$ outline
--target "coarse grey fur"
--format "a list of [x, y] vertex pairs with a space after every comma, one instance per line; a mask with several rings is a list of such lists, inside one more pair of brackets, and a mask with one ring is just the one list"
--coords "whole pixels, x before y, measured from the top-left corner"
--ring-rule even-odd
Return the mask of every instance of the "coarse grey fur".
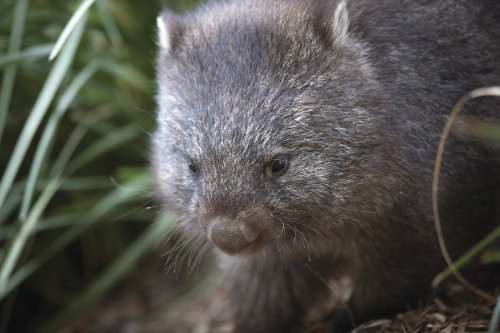
[[[331, 309], [332, 327], [339, 331], [351, 325], [346, 306], [357, 324], [376, 315], [385, 315], [429, 293], [431, 280], [444, 266], [434, 229], [431, 203], [432, 171], [441, 131], [454, 104], [465, 93], [479, 87], [500, 84], [500, 1], [491, 0], [447, 0], [435, 1], [349, 0], [345, 2], [321, 0], [243, 0], [207, 4], [190, 15], [178, 16], [165, 10], [158, 19], [160, 48], [157, 59], [158, 108], [157, 127], [152, 143], [152, 164], [161, 204], [177, 215], [182, 233], [202, 251], [215, 251], [227, 273], [223, 281], [231, 291], [236, 332], [289, 332], [306, 330], [316, 308]], [[439, 191], [441, 217], [449, 251], [455, 258], [499, 223], [500, 169], [498, 145], [474, 141], [452, 134], [446, 146]], [[500, 106], [498, 100], [489, 96], [468, 104], [463, 113], [485, 118], [499, 115]], [[275, 159], [286, 166], [282, 175], [272, 171]]]

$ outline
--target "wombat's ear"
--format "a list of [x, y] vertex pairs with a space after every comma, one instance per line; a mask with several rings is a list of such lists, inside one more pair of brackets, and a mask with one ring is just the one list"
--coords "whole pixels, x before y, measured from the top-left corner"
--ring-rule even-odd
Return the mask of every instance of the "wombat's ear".
[[349, 25], [349, 14], [346, 5], [346, 0], [341, 0], [338, 4], [334, 12], [333, 21], [331, 22], [331, 26], [333, 30], [333, 34], [336, 40], [341, 43], [345, 41], [347, 37]]
[[182, 20], [180, 16], [176, 14], [169, 10], [165, 9], [161, 13], [157, 18], [158, 36], [158, 43], [161, 49], [169, 53], [176, 45], [181, 37], [183, 28]]
[[344, 44], [344, 43], [348, 37], [349, 23], [349, 15], [345, 0], [341, 0], [339, 1], [319, 1], [314, 3], [313, 12], [314, 27], [319, 35], [324, 38], [330, 43], [339, 44]]

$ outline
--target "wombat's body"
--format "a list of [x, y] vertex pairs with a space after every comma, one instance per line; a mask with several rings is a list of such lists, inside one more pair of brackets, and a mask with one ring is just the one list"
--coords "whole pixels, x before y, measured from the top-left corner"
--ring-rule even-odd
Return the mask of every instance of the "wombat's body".
[[[305, 328], [316, 307], [330, 308], [337, 328], [349, 322], [344, 306], [348, 306], [356, 323], [379, 314], [384, 314], [429, 292], [431, 280], [444, 266], [434, 229], [431, 204], [432, 170], [441, 131], [455, 102], [471, 89], [500, 83], [500, 2], [492, 0], [394, 1], [247, 0], [207, 5], [191, 16], [181, 17], [165, 12], [159, 18], [160, 49], [157, 62], [158, 102], [158, 128], [153, 140], [153, 167], [162, 203], [179, 216], [179, 225], [194, 242], [212, 245], [228, 273], [225, 283], [231, 290], [237, 332], [288, 332]], [[446, 147], [439, 191], [441, 217], [449, 251], [455, 258], [499, 223], [499, 158], [494, 147], [464, 139], [452, 134]], [[489, 97], [469, 103], [463, 112], [483, 116], [499, 115], [499, 102]]]

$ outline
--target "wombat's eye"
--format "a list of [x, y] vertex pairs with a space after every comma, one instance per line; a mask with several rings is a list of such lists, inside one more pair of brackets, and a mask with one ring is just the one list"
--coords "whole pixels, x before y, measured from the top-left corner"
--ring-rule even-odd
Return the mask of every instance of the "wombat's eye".
[[196, 164], [195, 164], [191, 159], [188, 164], [188, 167], [190, 171], [193, 175], [198, 175], [198, 168]]
[[265, 170], [265, 172], [268, 177], [278, 177], [284, 174], [287, 170], [289, 166], [289, 157], [281, 154], [276, 156], [267, 163]]

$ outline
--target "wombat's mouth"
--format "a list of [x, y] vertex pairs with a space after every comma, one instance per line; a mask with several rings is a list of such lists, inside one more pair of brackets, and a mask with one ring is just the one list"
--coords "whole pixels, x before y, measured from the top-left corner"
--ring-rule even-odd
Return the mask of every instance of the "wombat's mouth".
[[250, 225], [244, 221], [238, 221], [230, 218], [222, 217], [217, 217], [206, 223], [204, 227], [208, 237], [216, 246], [226, 253], [232, 255], [250, 255], [261, 249], [265, 243], [264, 230], [260, 226]]

